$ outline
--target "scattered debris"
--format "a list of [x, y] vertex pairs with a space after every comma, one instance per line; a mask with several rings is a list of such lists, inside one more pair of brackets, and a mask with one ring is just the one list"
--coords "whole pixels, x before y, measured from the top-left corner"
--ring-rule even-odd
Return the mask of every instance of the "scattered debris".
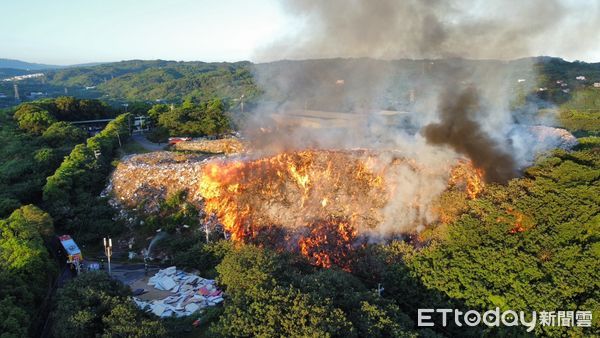
[[214, 140], [203, 139], [193, 140], [185, 142], [180, 142], [173, 145], [173, 149], [177, 150], [196, 151], [207, 153], [216, 154], [231, 154], [244, 152], [245, 148], [244, 144], [237, 138], [226, 138]]
[[129, 156], [123, 158], [112, 175], [109, 184], [103, 193], [104, 196], [111, 196], [109, 203], [123, 214], [120, 218], [127, 218], [127, 209], [142, 212], [148, 214], [159, 212], [160, 202], [165, 200], [171, 194], [183, 190], [188, 190], [188, 200], [198, 202], [201, 198], [196, 192], [200, 182], [202, 165], [209, 156], [193, 154], [182, 154], [173, 152], [161, 151]]
[[146, 301], [134, 297], [134, 302], [141, 308], [151, 312], [160, 317], [169, 317], [173, 316], [180, 317], [190, 315], [199, 310], [209, 306], [215, 306], [223, 301], [222, 291], [217, 288], [214, 280], [205, 279], [197, 275], [177, 270], [175, 266], [170, 267], [159, 271], [149, 279], [148, 285], [153, 286], [155, 289], [173, 292], [173, 294], [163, 299]]

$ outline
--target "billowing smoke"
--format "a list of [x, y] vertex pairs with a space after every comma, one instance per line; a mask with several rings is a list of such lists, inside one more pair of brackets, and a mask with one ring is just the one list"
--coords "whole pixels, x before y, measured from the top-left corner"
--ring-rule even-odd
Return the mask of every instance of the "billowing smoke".
[[515, 161], [511, 155], [499, 147], [493, 139], [484, 131], [476, 120], [478, 111], [481, 110], [476, 89], [471, 86], [460, 92], [449, 88], [441, 95], [439, 111], [441, 122], [427, 125], [422, 129], [422, 133], [430, 143], [438, 145], [448, 144], [459, 153], [465, 155], [472, 160], [475, 166], [483, 169], [486, 180], [504, 183], [514, 176], [517, 170]]
[[365, 57], [389, 59], [428, 59], [458, 57], [477, 59], [513, 59], [541, 55], [550, 55], [571, 58], [580, 58], [596, 47], [599, 24], [600, 3], [594, 0], [382, 0], [375, 1], [362, 0], [281, 0], [283, 8], [295, 20], [294, 24], [301, 27], [256, 52], [258, 60], [338, 58], [343, 57]]
[[512, 107], [518, 96], [530, 91], [536, 82], [535, 59], [522, 57], [549, 55], [572, 57], [585, 54], [588, 48], [597, 46], [596, 37], [600, 27], [600, 3], [595, 1], [523, 0], [327, 0], [282, 0], [283, 9], [295, 20], [292, 26], [300, 28], [258, 49], [254, 59], [268, 62], [255, 65], [255, 77], [264, 92], [263, 98], [247, 123], [249, 137], [256, 147], [267, 152], [308, 148], [350, 148], [391, 149], [403, 151], [406, 156], [432, 169], [425, 176], [413, 170], [396, 169], [387, 182], [402, 192], [384, 208], [385, 220], [379, 230], [383, 234], [412, 227], [417, 223], [428, 223], [433, 219], [432, 202], [448, 185], [448, 162], [465, 156], [484, 172], [485, 181], [504, 183], [517, 175], [520, 169], [531, 163], [536, 155], [555, 146], [556, 139], [545, 138], [533, 148], [529, 145], [536, 137], [529, 126], [519, 126], [515, 121], [526, 121], [532, 126], [540, 123], [536, 116], [537, 106], [531, 104], [517, 113]]

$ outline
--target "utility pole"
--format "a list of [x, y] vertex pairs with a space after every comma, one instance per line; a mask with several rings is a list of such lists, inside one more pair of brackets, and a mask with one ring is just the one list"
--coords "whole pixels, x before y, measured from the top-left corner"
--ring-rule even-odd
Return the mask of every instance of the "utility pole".
[[112, 239], [109, 237], [107, 242], [107, 238], [104, 238], [103, 240], [104, 244], [105, 254], [107, 256], [108, 264], [108, 274], [111, 275], [111, 266], [112, 246]]
[[378, 296], [381, 297], [381, 295], [384, 290], [384, 289], [381, 285], [381, 283], [378, 283], [377, 292]]
[[19, 89], [17, 84], [15, 82], [13, 86], [14, 88], [14, 96], [16, 101], [20, 101]]
[[245, 95], [243, 93], [240, 98], [241, 109], [241, 113], [243, 116], [244, 110], [244, 99]]
[[210, 222], [205, 222], [204, 227], [205, 225], [205, 235], [207, 244], [210, 243], [210, 231], [208, 223]]
[[81, 264], [78, 259], [76, 259], [73, 264], [75, 265], [75, 268], [78, 276], [80, 275], [81, 271]]

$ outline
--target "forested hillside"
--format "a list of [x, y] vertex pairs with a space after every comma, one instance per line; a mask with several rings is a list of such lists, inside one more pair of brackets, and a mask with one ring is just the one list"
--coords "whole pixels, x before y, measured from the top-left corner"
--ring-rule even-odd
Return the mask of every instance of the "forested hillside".
[[96, 86], [99, 91], [112, 98], [128, 99], [132, 101], [155, 100], [178, 101], [186, 97], [191, 97], [197, 99], [204, 99], [218, 97], [239, 98], [243, 93], [250, 97], [257, 94], [257, 89], [253, 82], [249, 62], [226, 63], [181, 62], [159, 60], [155, 61], [148, 61], [134, 60], [108, 64], [93, 67], [73, 68], [48, 72], [47, 76], [49, 83], [59, 86], [70, 87], [77, 87]]
[[[114, 112], [98, 101], [64, 98], [24, 104], [0, 112], [0, 140], [3, 144], [0, 155], [0, 255], [1, 259], [0, 268], [0, 330], [2, 336], [13, 337], [38, 336], [51, 308], [51, 293], [59, 267], [55, 258], [56, 252], [48, 250], [55, 235], [71, 230], [64, 214], [65, 209], [52, 208], [58, 204], [76, 215], [82, 215], [86, 219], [91, 218], [91, 225], [106, 224], [114, 230], [113, 211], [97, 197], [98, 189], [103, 188], [104, 178], [101, 174], [109, 169], [113, 151], [118, 145], [115, 130], [119, 130], [127, 137], [127, 116], [123, 115], [108, 126], [106, 130], [89, 139], [87, 133], [65, 121], [83, 117], [112, 116]], [[75, 190], [81, 192], [70, 206], [54, 192], [50, 201], [46, 196], [57, 189], [60, 184], [60, 192], [71, 196]], [[84, 173], [96, 177], [97, 187], [88, 177], [82, 182], [72, 181]], [[101, 150], [103, 155], [97, 158], [92, 154], [95, 149]], [[97, 239], [96, 229], [90, 236]], [[81, 154], [88, 156], [81, 158]]]

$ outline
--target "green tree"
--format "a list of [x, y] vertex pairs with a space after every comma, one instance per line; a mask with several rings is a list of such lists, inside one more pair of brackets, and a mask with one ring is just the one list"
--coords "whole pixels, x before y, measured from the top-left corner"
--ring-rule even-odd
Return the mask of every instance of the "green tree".
[[147, 138], [152, 142], [157, 143], [163, 143], [167, 142], [169, 135], [169, 130], [161, 126], [160, 126], [153, 128], [147, 135], [146, 133]]
[[169, 105], [165, 104], [159, 104], [152, 106], [152, 107], [147, 113], [150, 118], [154, 124], [157, 124], [161, 115], [164, 113], [168, 112], [170, 109]]
[[50, 146], [57, 147], [66, 144], [75, 144], [83, 142], [87, 138], [87, 134], [81, 129], [74, 126], [70, 123], [66, 122], [54, 122], [43, 132], [42, 137]]
[[66, 96], [62, 96], [55, 99], [54, 102], [57, 112], [57, 114], [64, 118], [70, 117], [76, 115], [79, 108], [79, 104], [78, 100], [73, 97]]
[[53, 233], [52, 220], [49, 215], [33, 205], [27, 205], [16, 210], [7, 218], [0, 221], [0, 332], [7, 337], [23, 337], [31, 326], [35, 326], [38, 312], [38, 307], [42, 302], [51, 278], [56, 274], [56, 264], [50, 259], [44, 243], [44, 238], [49, 238]]
[[273, 289], [264, 289], [257, 293], [253, 294], [251, 299], [248, 303], [231, 305], [227, 306], [218, 323], [212, 327], [212, 331], [224, 336], [285, 337], [316, 337], [347, 336], [352, 334], [352, 326], [341, 310], [333, 308], [329, 302], [316, 302], [308, 295], [292, 288], [275, 288]]
[[56, 337], [93, 337], [97, 336], [108, 337], [162, 337], [166, 335], [166, 331], [160, 321], [153, 319], [138, 308], [129, 297], [130, 293], [129, 288], [120, 282], [111, 278], [103, 272], [89, 272], [73, 280], [57, 292], [55, 307], [52, 313], [54, 321], [53, 332]]
[[221, 262], [217, 267], [217, 271], [219, 275], [218, 280], [222, 285], [226, 286], [228, 293], [234, 300], [256, 295], [265, 290], [271, 289], [277, 285], [277, 276], [282, 276], [284, 267], [281, 261], [274, 252], [251, 245], [244, 245], [238, 248], [234, 248], [225, 255]]
[[28, 323], [29, 317], [26, 311], [18, 305], [13, 297], [3, 297], [0, 300], [0, 337], [4, 338], [15, 337], [27, 337], [27, 326], [22, 324]]
[[43, 133], [48, 127], [56, 121], [56, 120], [49, 112], [45, 111], [37, 111], [31, 113], [20, 115], [17, 121], [20, 128], [32, 134], [39, 135]]
[[[600, 232], [600, 169], [598, 165], [598, 153], [592, 149], [569, 153], [558, 151], [551, 156], [542, 159], [534, 166], [526, 170], [526, 177], [511, 181], [508, 186], [489, 186], [485, 196], [471, 202], [468, 211], [449, 227], [447, 235], [437, 243], [429, 246], [417, 254], [403, 256], [408, 266], [428, 288], [440, 291], [452, 299], [463, 301], [468, 307], [482, 309], [495, 308], [529, 311], [533, 309], [559, 309], [599, 311], [597, 277], [591, 271], [600, 271], [600, 252], [596, 235]], [[537, 327], [536, 333], [543, 336], [585, 335], [581, 328]]]

